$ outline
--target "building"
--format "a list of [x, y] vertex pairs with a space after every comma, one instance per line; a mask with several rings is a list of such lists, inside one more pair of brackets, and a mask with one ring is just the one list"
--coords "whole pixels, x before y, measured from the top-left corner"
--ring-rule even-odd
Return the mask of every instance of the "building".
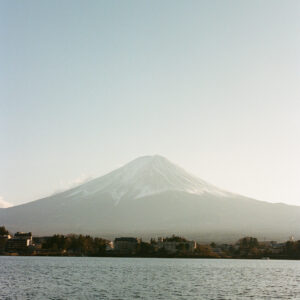
[[140, 240], [136, 238], [130, 237], [119, 237], [121, 238], [116, 238], [114, 241], [114, 250], [117, 254], [128, 255], [136, 254], [138, 245], [140, 242]]
[[275, 241], [272, 241], [268, 242], [263, 242], [259, 243], [262, 244], [270, 253], [275, 254], [279, 254], [283, 251], [284, 245], [284, 243], [278, 243]]
[[158, 250], [163, 249], [167, 252], [171, 253], [182, 252], [180, 253], [191, 254], [196, 248], [196, 242], [194, 241], [189, 241], [185, 239], [180, 237], [173, 236], [170, 238], [158, 238], [157, 245]]
[[10, 252], [11, 251], [25, 251], [29, 248], [28, 247], [32, 246], [32, 233], [30, 232], [26, 233], [22, 232], [17, 232], [14, 236], [14, 237], [8, 240], [6, 246], [6, 250]]

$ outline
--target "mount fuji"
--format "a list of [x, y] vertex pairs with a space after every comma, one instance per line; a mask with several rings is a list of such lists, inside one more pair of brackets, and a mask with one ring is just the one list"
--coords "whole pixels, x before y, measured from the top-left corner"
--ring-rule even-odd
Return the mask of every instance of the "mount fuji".
[[261, 238], [284, 240], [293, 235], [300, 238], [300, 207], [281, 204], [274, 204], [252, 199], [222, 190], [192, 175], [163, 157], [157, 155], [137, 158], [124, 166], [108, 174], [66, 191], [38, 200], [21, 205], [0, 210], [0, 224], [5, 225], [10, 231], [31, 231], [36, 235], [45, 235], [57, 233], [85, 233], [110, 238], [122, 235], [132, 235], [147, 238], [151, 236], [177, 234], [203, 241], [230, 241], [245, 235], [251, 235]]

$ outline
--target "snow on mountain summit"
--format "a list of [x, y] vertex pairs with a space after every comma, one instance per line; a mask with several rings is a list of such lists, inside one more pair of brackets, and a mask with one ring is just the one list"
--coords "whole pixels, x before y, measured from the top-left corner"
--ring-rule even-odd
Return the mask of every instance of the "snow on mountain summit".
[[227, 193], [190, 174], [184, 170], [163, 157], [158, 155], [146, 156], [140, 157], [132, 161], [120, 168], [99, 178], [93, 180], [67, 192], [66, 197], [78, 196], [83, 197], [93, 194], [106, 194], [111, 196], [116, 204], [124, 198], [138, 199], [143, 197], [168, 191], [180, 191], [195, 194], [201, 194], [206, 193], [224, 195]]

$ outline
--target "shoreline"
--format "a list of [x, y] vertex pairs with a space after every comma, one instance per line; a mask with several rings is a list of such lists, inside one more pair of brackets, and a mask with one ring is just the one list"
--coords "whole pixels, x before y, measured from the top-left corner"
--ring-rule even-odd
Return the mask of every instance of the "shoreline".
[[165, 259], [202, 259], [229, 260], [273, 260], [296, 261], [300, 261], [299, 257], [297, 258], [275, 257], [211, 257], [189, 256], [142, 256], [126, 255], [120, 256], [122, 255], [106, 255], [98, 256], [76, 255], [64, 255], [52, 254], [54, 255], [48, 254], [40, 255], [36, 254], [32, 255], [28, 254], [17, 254], [13, 253], [13, 254], [6, 253], [4, 254], [0, 254], [0, 257], [53, 257], [70, 258], [68, 257], [75, 258], [130, 258], [138, 258], [145, 259], [143, 258]]

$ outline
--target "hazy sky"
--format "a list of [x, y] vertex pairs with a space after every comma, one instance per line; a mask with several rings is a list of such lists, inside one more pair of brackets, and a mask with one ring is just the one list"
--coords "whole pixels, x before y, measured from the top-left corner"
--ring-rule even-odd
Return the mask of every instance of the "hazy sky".
[[0, 199], [16, 204], [31, 201], [69, 187], [90, 177], [97, 177], [139, 156], [147, 154], [161, 154], [196, 175], [222, 188], [261, 200], [300, 204], [300, 1], [281, 0], [215, 1], [139, 1], [6, 1], [0, 0]]

